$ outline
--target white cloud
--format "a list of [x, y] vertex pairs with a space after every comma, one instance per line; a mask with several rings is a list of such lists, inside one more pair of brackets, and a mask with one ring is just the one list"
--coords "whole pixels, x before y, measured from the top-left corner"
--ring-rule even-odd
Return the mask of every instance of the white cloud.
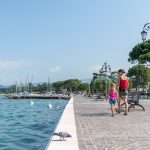
[[0, 69], [7, 69], [5, 70], [20, 68], [18, 67], [30, 66], [31, 64], [29, 62], [16, 60], [2, 60], [4, 61], [0, 61]]
[[61, 72], [63, 70], [58, 66], [56, 66], [50, 69], [49, 70], [50, 73], [54, 73]]

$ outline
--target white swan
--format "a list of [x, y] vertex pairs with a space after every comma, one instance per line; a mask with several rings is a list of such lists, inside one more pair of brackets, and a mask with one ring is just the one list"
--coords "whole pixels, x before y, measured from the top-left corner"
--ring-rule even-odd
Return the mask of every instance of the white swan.
[[45, 107], [48, 109], [52, 109], [52, 105], [49, 100], [49, 104]]
[[48, 105], [51, 110], [52, 107], [52, 105], [49, 100], [49, 105]]
[[34, 103], [31, 99], [31, 105], [34, 105]]

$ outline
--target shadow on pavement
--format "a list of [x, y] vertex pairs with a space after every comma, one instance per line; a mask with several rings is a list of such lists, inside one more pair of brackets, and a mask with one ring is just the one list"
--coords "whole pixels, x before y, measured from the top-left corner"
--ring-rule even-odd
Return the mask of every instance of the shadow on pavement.
[[109, 116], [110, 118], [110, 113], [81, 113], [83, 114], [79, 113], [79, 116], [92, 117], [98, 117]]

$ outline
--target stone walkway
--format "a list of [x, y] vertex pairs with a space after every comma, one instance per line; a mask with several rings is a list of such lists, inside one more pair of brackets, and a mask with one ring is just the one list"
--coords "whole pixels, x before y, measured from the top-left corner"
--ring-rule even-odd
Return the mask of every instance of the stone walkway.
[[93, 99], [88, 99], [84, 98], [81, 96], [76, 96], [74, 100], [75, 117], [76, 121], [78, 140], [80, 150], [150, 150], [150, 101], [140, 101], [144, 106], [147, 110], [145, 112], [138, 110], [129, 112], [128, 116], [124, 116], [123, 113], [119, 114], [115, 114], [115, 117], [111, 117], [111, 113], [108, 102], [96, 101], [91, 100]]

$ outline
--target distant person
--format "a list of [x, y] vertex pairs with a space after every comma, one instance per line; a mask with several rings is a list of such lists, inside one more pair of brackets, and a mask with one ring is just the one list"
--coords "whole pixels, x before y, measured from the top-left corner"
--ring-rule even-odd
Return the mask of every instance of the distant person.
[[119, 77], [118, 78], [118, 84], [119, 92], [118, 107], [118, 113], [122, 112], [121, 111], [121, 101], [124, 100], [125, 104], [125, 111], [124, 115], [127, 115], [128, 109], [128, 90], [129, 84], [127, 76], [125, 75], [125, 71], [123, 69], [119, 69], [118, 72]]
[[112, 117], [114, 117], [115, 107], [115, 106], [117, 102], [118, 97], [118, 93], [116, 89], [116, 85], [113, 83], [111, 83], [107, 98], [108, 100], [109, 98], [109, 104], [111, 105]]

